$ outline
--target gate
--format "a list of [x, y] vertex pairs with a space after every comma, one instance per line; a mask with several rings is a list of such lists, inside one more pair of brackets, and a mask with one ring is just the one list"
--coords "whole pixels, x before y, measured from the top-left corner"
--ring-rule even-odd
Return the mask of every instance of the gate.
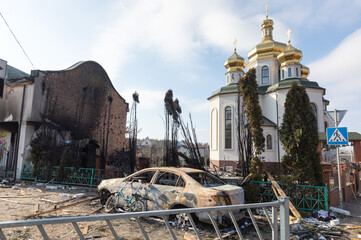
[[0, 156], [0, 177], [3, 178], [12, 179], [14, 178], [15, 166], [15, 161], [16, 159], [14, 155], [14, 151], [8, 151], [5, 149], [3, 149], [2, 156]]
[[[52, 177], [52, 182], [55, 183], [65, 184], [72, 185], [78, 185], [85, 186], [94, 187], [98, 186], [102, 179], [106, 179], [105, 174], [105, 169], [82, 168], [68, 167], [63, 167], [66, 174], [66, 178], [62, 181], [58, 181], [56, 174], [58, 166], [53, 166], [51, 175]], [[24, 164], [22, 169], [21, 178], [23, 180], [28, 180], [40, 182], [46, 182], [45, 177], [41, 175], [37, 177], [33, 176], [34, 165], [30, 164]]]
[[[310, 211], [314, 211], [323, 210], [328, 211], [328, 204], [327, 187], [319, 186], [297, 185], [292, 186], [288, 186], [282, 183], [278, 183], [287, 196], [289, 196], [291, 201], [297, 209], [302, 210]], [[250, 184], [255, 184], [258, 186], [259, 198], [259, 202], [268, 202], [277, 199], [272, 189], [272, 182], [254, 181], [250, 181]]]
[[[83, 222], [99, 221], [101, 220], [106, 222], [115, 239], [120, 239], [111, 222], [112, 220], [121, 219], [127, 219], [134, 218], [139, 226], [139, 230], [142, 232], [144, 239], [148, 240], [150, 239], [140, 220], [141, 217], [148, 217], [155, 216], [163, 218], [165, 224], [170, 234], [170, 238], [176, 240], [176, 236], [171, 227], [168, 220], [168, 216], [182, 213], [187, 215], [195, 233], [197, 239], [203, 239], [192, 217], [191, 213], [203, 213], [207, 214], [212, 224], [219, 239], [222, 240], [223, 238], [215, 220], [219, 212], [227, 212], [240, 239], [244, 239], [240, 229], [233, 214], [233, 211], [240, 210], [246, 210], [250, 217], [259, 239], [264, 239], [253, 214], [251, 209], [259, 208], [263, 209], [269, 224], [272, 230], [272, 239], [275, 240], [277, 239], [286, 240], [290, 239], [289, 214], [289, 197], [280, 197], [280, 200], [272, 202], [252, 204], [245, 204], [233, 205], [214, 207], [194, 208], [142, 212], [99, 215], [55, 218], [20, 221], [0, 223], [0, 239], [5, 240], [7, 239], [3, 231], [4, 228], [19, 227], [36, 226], [45, 240], [50, 239], [43, 225], [48, 225], [70, 223], [72, 224], [80, 239], [85, 239], [79, 227], [78, 223]], [[272, 207], [272, 211], [270, 216], [266, 208]], [[280, 211], [280, 221], [278, 225], [278, 207]]]

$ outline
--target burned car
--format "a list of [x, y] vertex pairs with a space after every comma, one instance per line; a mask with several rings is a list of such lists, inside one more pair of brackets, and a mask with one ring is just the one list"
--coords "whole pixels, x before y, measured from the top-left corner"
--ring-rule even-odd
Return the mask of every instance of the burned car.
[[[117, 194], [122, 190], [123, 197], [119, 197], [117, 203], [121, 206], [126, 204], [126, 200], [136, 192], [145, 199], [145, 205], [142, 210], [161, 210], [183, 208], [207, 207], [227, 205], [244, 204], [244, 190], [240, 187], [232, 185], [228, 185], [218, 178], [208, 172], [196, 169], [188, 168], [162, 167], [150, 168], [141, 170], [127, 177], [104, 180], [98, 185], [98, 193], [100, 194], [102, 203], [105, 204], [108, 198]], [[210, 222], [207, 213], [196, 213], [198, 220], [205, 222]], [[220, 224], [227, 218], [228, 214], [222, 212], [217, 214], [217, 220]], [[243, 216], [240, 211], [234, 212], [236, 218], [239, 219]]]

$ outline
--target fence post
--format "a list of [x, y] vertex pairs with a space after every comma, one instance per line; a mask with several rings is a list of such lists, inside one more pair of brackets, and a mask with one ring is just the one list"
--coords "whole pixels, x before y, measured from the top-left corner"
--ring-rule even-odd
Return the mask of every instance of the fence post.
[[327, 183], [326, 183], [324, 188], [324, 192], [325, 204], [325, 211], [328, 211], [328, 193], [327, 188], [328, 190], [327, 185]]
[[288, 240], [290, 239], [290, 235], [289, 216], [289, 197], [285, 196], [280, 196], [280, 203], [281, 201], [280, 210], [280, 239], [283, 240]]
[[91, 170], [91, 176], [90, 187], [94, 186], [93, 185], [94, 171], [93, 167]]

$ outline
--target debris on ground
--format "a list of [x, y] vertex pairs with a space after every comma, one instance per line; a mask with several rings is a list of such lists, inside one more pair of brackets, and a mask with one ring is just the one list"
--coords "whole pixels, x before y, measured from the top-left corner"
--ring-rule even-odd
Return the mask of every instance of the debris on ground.
[[342, 214], [348, 216], [350, 216], [350, 212], [349, 211], [334, 207], [330, 207], [330, 210], [334, 212]]
[[337, 239], [342, 236], [345, 237], [350, 234], [350, 233], [342, 228], [336, 226], [340, 225], [340, 221], [333, 212], [330, 213], [324, 210], [321, 210], [312, 212], [312, 217], [303, 219], [303, 223], [299, 223], [290, 225], [290, 229], [291, 235], [296, 238], [290, 238], [293, 239], [316, 239], [320, 240], [325, 239]]
[[326, 221], [326, 222], [336, 219], [336, 215], [333, 213], [331, 212], [330, 214], [328, 211], [322, 210], [318, 210], [320, 211], [313, 211], [312, 213], [312, 217], [313, 217], [320, 221]]

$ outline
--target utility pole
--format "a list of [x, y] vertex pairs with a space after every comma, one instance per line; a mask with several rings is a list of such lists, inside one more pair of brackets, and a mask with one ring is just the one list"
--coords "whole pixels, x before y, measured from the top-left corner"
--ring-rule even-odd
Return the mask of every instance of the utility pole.
[[[340, 205], [342, 209], [343, 207], [343, 199], [342, 192], [341, 175], [340, 161], [339, 152], [339, 147], [340, 146], [336, 145], [336, 153], [337, 159], [338, 177], [338, 183], [339, 191]], [[334, 122], [336, 129], [338, 126], [337, 111], [335, 108], [334, 115]]]
[[[341, 173], [340, 163], [339, 150], [339, 145], [341, 145], [342, 140], [339, 141], [341, 142], [335, 142], [331, 144], [333, 145], [336, 145], [336, 155], [337, 159], [338, 179], [338, 183], [339, 193], [340, 205], [342, 209], [343, 207], [343, 197], [342, 192]], [[337, 130], [338, 132], [338, 124], [340, 123], [347, 111], [348, 110], [336, 110], [336, 109], [333, 111], [327, 111], [326, 113], [329, 117], [330, 119], [334, 121], [334, 125], [336, 129], [335, 134]], [[347, 138], [347, 141], [345, 141], [348, 145], [348, 137], [346, 136]], [[332, 143], [329, 143], [329, 139], [328, 141], [328, 145]], [[346, 129], [346, 134], [347, 135], [347, 131]]]

